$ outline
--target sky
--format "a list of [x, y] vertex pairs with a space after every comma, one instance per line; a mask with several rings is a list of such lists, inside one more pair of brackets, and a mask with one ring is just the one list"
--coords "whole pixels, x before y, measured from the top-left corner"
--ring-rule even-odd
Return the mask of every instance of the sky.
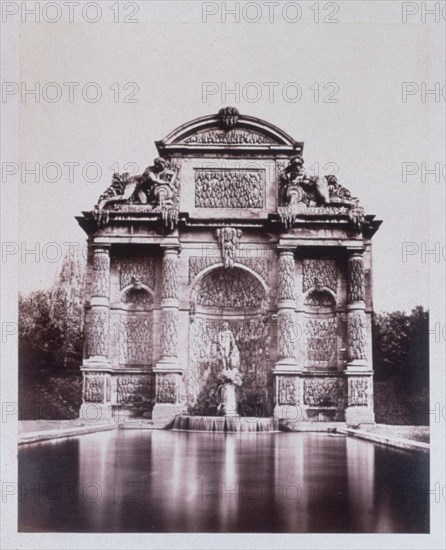
[[[139, 23], [89, 22], [25, 23], [20, 26], [20, 91], [40, 85], [38, 103], [30, 93], [20, 103], [20, 169], [10, 182], [20, 177], [18, 219], [20, 253], [20, 289], [25, 292], [50, 286], [60, 264], [58, 258], [68, 242], [85, 244], [85, 235], [74, 218], [84, 210], [90, 210], [110, 182], [113, 171], [142, 171], [157, 155], [154, 143], [188, 120], [216, 112], [224, 105], [234, 105], [241, 112], [275, 124], [304, 145], [305, 167], [320, 167], [320, 175], [336, 169], [339, 182], [359, 197], [367, 212], [384, 221], [374, 240], [374, 301], [376, 310], [410, 309], [417, 305], [430, 306], [429, 270], [445, 261], [444, 238], [438, 224], [444, 212], [444, 175], [422, 174], [422, 170], [444, 165], [444, 142], [438, 132], [439, 122], [444, 115], [445, 101], [430, 94], [422, 102], [420, 82], [445, 82], [444, 69], [439, 70], [439, 29], [416, 20], [402, 23], [400, 2], [339, 2], [338, 23], [315, 22], [308, 3], [302, 2], [302, 21], [291, 23], [278, 14], [270, 24], [262, 3], [261, 21], [249, 22], [255, 12], [242, 14], [238, 24], [216, 12], [204, 21], [200, 2], [147, 2], [138, 12]], [[11, 104], [18, 103], [18, 93], [7, 98]], [[209, 3], [209, 13], [220, 9], [216, 3]], [[402, 91], [404, 81], [408, 93], [403, 102]], [[227, 92], [239, 87], [239, 97]], [[35, 246], [38, 254], [25, 254]], [[331, 19], [327, 10], [318, 15]], [[28, 171], [37, 167], [38, 177]], [[59, 101], [52, 100], [62, 90]]]

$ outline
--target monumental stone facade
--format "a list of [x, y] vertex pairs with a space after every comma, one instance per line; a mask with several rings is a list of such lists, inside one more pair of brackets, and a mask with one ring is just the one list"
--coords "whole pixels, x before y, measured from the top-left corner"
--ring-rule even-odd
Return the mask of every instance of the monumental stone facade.
[[94, 209], [77, 218], [88, 237], [88, 251], [85, 348], [83, 365], [83, 408], [99, 407], [103, 419], [123, 415], [152, 415], [154, 420], [168, 422], [176, 413], [214, 414], [218, 356], [217, 336], [227, 322], [239, 350], [243, 384], [238, 398], [240, 414], [319, 421], [334, 420], [352, 423], [374, 422], [371, 335], [372, 295], [372, 266], [371, 239], [381, 223], [365, 213], [358, 200], [332, 175], [318, 177], [304, 171], [303, 144], [265, 121], [242, 114], [228, 106], [215, 115], [198, 118], [179, 127], [156, 144], [160, 156], [140, 175], [114, 174], [111, 185], [101, 195]]

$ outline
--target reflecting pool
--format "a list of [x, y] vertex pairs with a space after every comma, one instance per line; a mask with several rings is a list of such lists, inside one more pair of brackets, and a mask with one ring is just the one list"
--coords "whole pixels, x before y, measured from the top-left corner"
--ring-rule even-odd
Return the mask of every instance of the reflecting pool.
[[343, 436], [320, 433], [200, 433], [136, 430], [117, 430], [23, 446], [19, 450], [19, 532], [205, 532], [360, 533], [425, 533], [429, 531], [429, 458], [427, 454], [399, 450]]

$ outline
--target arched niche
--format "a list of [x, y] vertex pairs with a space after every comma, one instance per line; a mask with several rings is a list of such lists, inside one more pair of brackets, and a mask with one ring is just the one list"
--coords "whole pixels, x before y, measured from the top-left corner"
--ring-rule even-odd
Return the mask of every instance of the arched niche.
[[120, 302], [114, 309], [114, 325], [112, 333], [114, 337], [114, 358], [120, 367], [129, 368], [149, 368], [153, 361], [153, 292], [145, 285], [136, 285], [132, 284], [123, 288], [120, 294]]
[[305, 293], [304, 298], [304, 334], [305, 342], [304, 349], [305, 369], [319, 371], [333, 371], [337, 370], [338, 362], [338, 331], [336, 297], [334, 293], [328, 288], [312, 288]]
[[196, 278], [191, 293], [191, 318], [189, 338], [189, 367], [187, 375], [187, 386], [189, 410], [191, 414], [216, 414], [218, 375], [223, 368], [217, 345], [218, 335], [226, 321], [233, 334], [240, 354], [240, 368], [243, 378], [243, 384], [239, 392], [239, 410], [241, 414], [267, 416], [272, 413], [272, 376], [269, 358], [269, 325], [267, 313], [267, 287], [258, 275], [241, 266], [226, 268], [222, 266], [212, 266]]

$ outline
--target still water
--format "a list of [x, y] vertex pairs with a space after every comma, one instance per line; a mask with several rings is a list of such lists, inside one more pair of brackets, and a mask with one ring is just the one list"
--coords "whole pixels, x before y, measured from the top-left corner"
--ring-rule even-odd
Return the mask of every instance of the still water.
[[423, 533], [429, 532], [429, 461], [427, 455], [394, 449], [347, 437], [318, 433], [226, 434], [131, 430], [118, 430], [23, 446], [19, 451], [19, 532], [219, 532], [346, 533]]

